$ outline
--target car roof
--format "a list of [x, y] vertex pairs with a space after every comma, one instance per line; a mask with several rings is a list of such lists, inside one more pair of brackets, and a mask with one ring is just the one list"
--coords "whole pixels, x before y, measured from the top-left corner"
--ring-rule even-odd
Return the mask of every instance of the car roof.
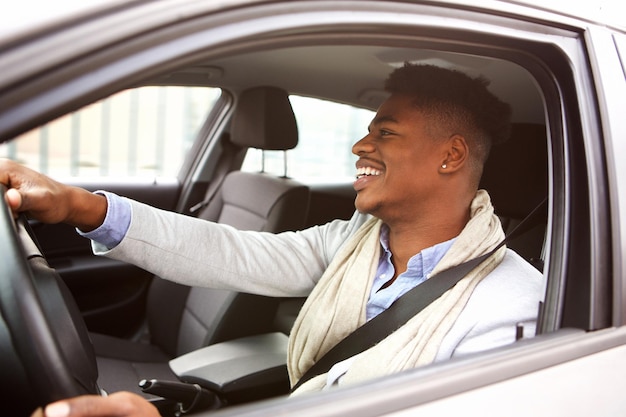
[[[322, 98], [375, 110], [386, 95], [382, 89], [382, 82], [392, 68], [406, 62], [433, 64], [461, 70], [475, 76], [482, 75], [491, 81], [491, 88], [494, 93], [513, 105], [513, 121], [518, 122], [545, 123], [543, 100], [532, 76], [522, 67], [510, 61], [446, 51], [409, 48], [398, 44], [386, 44], [376, 41], [356, 43], [350, 41], [340, 44], [342, 38], [336, 36], [325, 43], [319, 39], [309, 44], [299, 42], [274, 45], [264, 49], [233, 51], [222, 56], [211, 53], [208, 59], [199, 58], [189, 64], [144, 78], [136, 84], [168, 84], [217, 86], [235, 92], [257, 85], [275, 85], [293, 94]], [[141, 33], [154, 27], [165, 26], [172, 22], [186, 22], [186, 18], [196, 15], [210, 15], [212, 11], [264, 3], [278, 4], [282, 2], [259, 0], [228, 0], [216, 4], [198, 0], [156, 0], [152, 1], [114, 0], [66, 1], [57, 2], [50, 19], [43, 19], [41, 12], [30, 14], [23, 12], [24, 4], [16, 5], [0, 18], [15, 21], [21, 16], [29, 17], [20, 24], [0, 25], [0, 50], [8, 51], [9, 58], [0, 64], [4, 76], [0, 83], [0, 90], [30, 82], [30, 74], [36, 75], [71, 62], [76, 58]], [[498, 14], [525, 16], [520, 19], [561, 28], [584, 27], [587, 20], [576, 20], [564, 13], [553, 14], [546, 8], [528, 7], [520, 2], [493, 0], [466, 1], [440, 0], [426, 3], [449, 4], [462, 10], [496, 10]], [[602, 0], [589, 5], [589, 18], [612, 9], [614, 0]], [[396, 10], [401, 10], [402, 3], [425, 3], [418, 1], [407, 2], [395, 1]], [[547, 0], [556, 10], [559, 0]], [[342, 81], [333, 81], [331, 77], [340, 77]], [[333, 2], [311, 2], [315, 5]], [[74, 47], [67, 48], [69, 41]], [[47, 5], [43, 10], [51, 10]]]
[[[139, 0], [59, 0], [52, 2], [46, 2], [39, 0], [27, 0], [19, 2], [14, 2], [0, 14], [0, 46], [5, 43], [29, 37], [38, 33], [42, 33], [96, 16], [141, 4], [147, 2]], [[538, 11], [549, 11], [559, 15], [581, 19], [600, 24], [609, 25], [621, 30], [626, 30], [626, 19], [622, 0], [600, 0], [589, 2], [573, 2], [569, 0], [544, 0], [540, 4], [535, 0], [435, 0], [435, 2], [462, 5], [470, 5], [475, 8], [499, 9], [512, 10], [512, 6], [522, 5]], [[220, 2], [223, 8], [237, 5], [270, 2], [266, 0], [231, 0]], [[173, 0], [152, 0], [151, 3], [159, 3], [168, 4]], [[175, 0], [175, 3], [193, 3], [195, 0]]]
[[38, 0], [26, 0], [18, 2], [13, 2], [9, 7], [4, 7], [0, 19], [0, 44], [18, 40], [51, 30], [57, 27], [62, 26], [86, 19], [90, 16], [98, 15], [115, 9], [122, 5], [130, 5], [137, 1], [129, 0], [61, 0], [50, 2]]
[[626, 18], [623, 0], [574, 1], [570, 0], [547, 0], [539, 2], [536, 0], [516, 0], [507, 2], [513, 4], [523, 4], [533, 8], [552, 12], [578, 19], [584, 20], [598, 24], [611, 26], [622, 31], [626, 30]]

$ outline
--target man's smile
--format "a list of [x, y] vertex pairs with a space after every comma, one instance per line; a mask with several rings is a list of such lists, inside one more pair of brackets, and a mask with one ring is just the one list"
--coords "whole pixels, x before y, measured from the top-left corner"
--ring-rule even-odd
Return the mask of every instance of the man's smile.
[[370, 176], [377, 176], [381, 175], [382, 171], [379, 170], [368, 166], [366, 167], [358, 167], [357, 170], [356, 176], [357, 180], [363, 177]]
[[357, 166], [356, 178], [353, 185], [354, 189], [358, 192], [362, 190], [369, 182], [382, 175], [383, 171], [379, 169], [368, 166]]

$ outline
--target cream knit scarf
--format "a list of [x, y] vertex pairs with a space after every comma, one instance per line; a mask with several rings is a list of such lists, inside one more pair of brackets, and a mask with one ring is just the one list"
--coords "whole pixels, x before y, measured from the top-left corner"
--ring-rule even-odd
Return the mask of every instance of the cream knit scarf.
[[[339, 251], [306, 301], [293, 327], [289, 341], [288, 368], [292, 385], [318, 360], [337, 343], [365, 323], [365, 309], [374, 275], [378, 265], [380, 248], [379, 234], [381, 223], [380, 219], [372, 218], [365, 223]], [[342, 384], [357, 382], [427, 364], [433, 361], [443, 339], [458, 317], [477, 284], [502, 261], [505, 251], [503, 247], [398, 330], [373, 347], [358, 355], [342, 379]], [[504, 236], [499, 220], [494, 214], [488, 194], [480, 189], [470, 206], [471, 218], [448, 252], [432, 271], [432, 276], [439, 272], [488, 252], [500, 242]], [[326, 378], [326, 374], [311, 379], [300, 387], [296, 393], [320, 390], [324, 387]]]

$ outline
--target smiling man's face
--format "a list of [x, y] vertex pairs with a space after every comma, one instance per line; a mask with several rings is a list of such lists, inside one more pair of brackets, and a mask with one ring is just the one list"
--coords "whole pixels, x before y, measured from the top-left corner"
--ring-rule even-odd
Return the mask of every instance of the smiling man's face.
[[446, 140], [435, 140], [430, 134], [425, 116], [413, 106], [411, 96], [394, 94], [382, 104], [370, 125], [368, 135], [356, 143], [352, 150], [359, 158], [356, 164], [358, 176], [353, 186], [357, 192], [356, 207], [360, 212], [372, 214], [387, 222], [414, 214], [424, 213], [430, 199], [437, 198], [438, 192], [437, 188], [441, 181], [439, 172], [446, 159]]

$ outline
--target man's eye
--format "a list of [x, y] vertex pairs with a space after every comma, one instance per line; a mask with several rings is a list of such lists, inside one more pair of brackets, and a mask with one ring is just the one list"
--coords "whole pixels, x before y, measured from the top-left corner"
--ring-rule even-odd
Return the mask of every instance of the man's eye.
[[386, 136], [391, 134], [392, 133], [386, 130], [382, 130], [382, 128], [379, 132], [380, 136]]

